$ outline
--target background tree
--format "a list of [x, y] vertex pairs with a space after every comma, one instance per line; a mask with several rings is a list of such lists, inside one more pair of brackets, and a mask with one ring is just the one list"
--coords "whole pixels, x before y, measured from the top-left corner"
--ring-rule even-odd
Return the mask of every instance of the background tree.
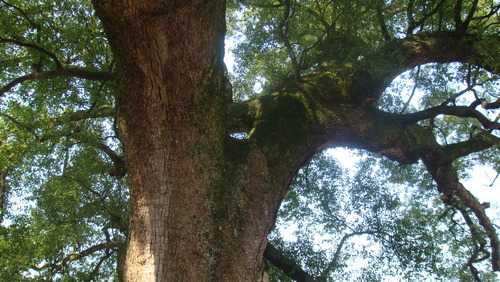
[[[420, 275], [475, 280], [493, 280], [491, 270], [500, 270], [499, 240], [485, 207], [459, 181], [473, 163], [489, 164], [498, 170], [498, 58], [499, 53], [498, 4], [494, 1], [273, 1], [192, 1], [183, 3], [159, 1], [1, 1], [0, 17], [0, 193], [4, 223], [0, 228], [0, 278], [7, 280], [105, 280], [113, 277], [127, 281], [261, 281], [264, 267], [274, 280], [290, 278], [301, 281], [342, 279], [349, 275], [349, 255], [370, 257], [375, 263], [360, 275], [361, 281], [379, 280], [383, 272], [408, 278]], [[373, 154], [364, 158], [351, 178], [327, 156], [318, 155], [311, 163], [306, 162], [317, 152], [336, 145], [367, 150]], [[277, 210], [286, 194], [279, 220], [301, 221], [303, 229], [295, 243], [280, 239], [279, 231], [269, 235], [273, 244], [266, 245], [266, 237], [274, 224]], [[241, 37], [235, 51], [238, 66], [233, 74], [227, 74], [222, 61], [226, 3], [229, 35]], [[380, 251], [344, 252], [354, 236], [376, 243]], [[312, 232], [330, 237], [334, 251], [314, 249]], [[402, 193], [401, 184], [410, 188]]]

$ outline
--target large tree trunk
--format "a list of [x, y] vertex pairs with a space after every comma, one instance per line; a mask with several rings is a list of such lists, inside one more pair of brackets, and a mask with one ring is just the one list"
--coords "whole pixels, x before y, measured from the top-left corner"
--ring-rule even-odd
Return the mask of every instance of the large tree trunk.
[[260, 281], [262, 276], [262, 256], [266, 243], [266, 235], [273, 223], [279, 198], [264, 192], [272, 186], [265, 160], [259, 151], [251, 151], [243, 158], [234, 157], [231, 142], [225, 129], [225, 114], [228, 101], [226, 97], [223, 61], [223, 45], [225, 26], [225, 1], [190, 1], [168, 4], [156, 1], [95, 1], [96, 10], [103, 21], [119, 64], [118, 123], [124, 144], [132, 190], [132, 210], [128, 248], [124, 264], [124, 281]]

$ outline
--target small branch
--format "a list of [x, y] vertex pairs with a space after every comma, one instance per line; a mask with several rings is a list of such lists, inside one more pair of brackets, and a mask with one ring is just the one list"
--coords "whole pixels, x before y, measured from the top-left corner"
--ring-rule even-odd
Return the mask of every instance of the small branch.
[[22, 47], [33, 49], [50, 57], [57, 66], [57, 68], [62, 68], [62, 64], [55, 54], [52, 52], [41, 46], [37, 44], [28, 42], [24, 42], [20, 40], [10, 38], [6, 38], [0, 37], [0, 43], [9, 43]]
[[6, 173], [4, 172], [2, 167], [0, 167], [0, 225], [3, 221], [3, 217], [6, 211], [7, 201], [7, 188]]
[[333, 257], [331, 261], [328, 265], [326, 269], [323, 270], [320, 276], [319, 281], [327, 281], [328, 276], [338, 265], [338, 260], [339, 262], [341, 252], [344, 245], [350, 238], [355, 236], [369, 234], [373, 234], [376, 232], [370, 231], [357, 231], [347, 234], [345, 234], [341, 239], [338, 245]]
[[425, 21], [438, 12], [438, 11], [445, 1], [446, 0], [440, 0], [437, 5], [428, 13], [423, 15], [421, 19], [415, 23], [415, 27], [418, 26], [421, 28], [422, 28], [425, 22]]
[[406, 17], [407, 15], [408, 27], [406, 33], [408, 35], [412, 34], [415, 28], [414, 18], [413, 15], [414, 4], [414, 0], [409, 0], [408, 5], [407, 3]]
[[420, 65], [419, 67], [418, 65], [417, 70], [415, 77], [415, 81], [414, 86], [412, 90], [411, 94], [404, 106], [400, 113], [403, 114], [406, 110], [410, 103], [415, 93], [417, 88], [418, 88], [419, 77], [420, 71]]
[[240, 2], [244, 5], [246, 5], [253, 6], [259, 8], [278, 8], [283, 6], [284, 5], [283, 3], [275, 4], [268, 4], [256, 3], [252, 1], [244, 0], [243, 0]]
[[24, 10], [4, 0], [1, 0], [0, 2], [4, 4], [4, 5], [13, 9], [19, 13], [31, 26], [38, 29], [39, 27], [39, 25], [34, 22], [28, 15]]
[[228, 126], [230, 133], [241, 132], [248, 132], [253, 126], [254, 121], [256, 113], [259, 103], [260, 103], [258, 99], [248, 101], [239, 103], [235, 103], [231, 104], [228, 108]]
[[499, 5], [495, 5], [491, 6], [491, 8], [490, 12], [482, 16], [477, 17], [473, 17], [471, 20], [471, 21], [474, 20], [480, 21], [489, 19], [491, 17], [497, 14], [500, 9], [500, 3]]
[[99, 150], [105, 154], [112, 160], [113, 166], [110, 171], [109, 174], [116, 177], [120, 178], [126, 175], [127, 169], [126, 161], [123, 157], [119, 155], [112, 149], [106, 144], [96, 140], [91, 137], [86, 136], [82, 134], [78, 134], [73, 136], [74, 138], [83, 143], [91, 146]]
[[297, 56], [289, 39], [290, 19], [292, 18], [295, 11], [292, 3], [290, 2], [294, 0], [284, 0], [283, 3], [284, 7], [284, 11], [283, 18], [280, 24], [279, 28], [279, 32], [281, 39], [282, 39], [286, 49], [294, 68], [295, 73], [294, 74], [296, 78], [300, 78], [300, 66], [297, 59]]
[[74, 121], [72, 122], [83, 120], [95, 118], [99, 118], [114, 117], [115, 113], [115, 109], [111, 106], [103, 105], [105, 106], [100, 106], [86, 110], [82, 110], [69, 113], [66, 113], [59, 117], [55, 119], [55, 123], [61, 123], [67, 121]]
[[79, 78], [89, 80], [96, 80], [98, 81], [111, 80], [113, 77], [112, 73], [107, 72], [93, 71], [82, 68], [76, 67], [64, 67], [53, 70], [40, 72], [33, 72], [29, 74], [19, 77], [13, 80], [0, 88], [0, 98], [6, 93], [16, 86], [27, 81], [42, 80], [55, 78], [59, 77], [74, 78]]
[[[464, 208], [458, 203], [456, 208], [460, 211], [471, 233], [472, 240], [474, 244], [474, 249], [465, 266], [468, 267], [475, 281], [481, 281], [479, 277], [479, 271], [475, 268], [474, 263], [482, 261], [488, 258], [489, 255], [485, 248], [486, 246], [486, 241], [482, 237], [478, 229], [478, 226], [475, 224], [465, 208]], [[482, 257], [478, 257], [480, 253], [486, 253]]]
[[11, 116], [7, 114], [0, 112], [0, 117], [2, 117], [6, 119], [12, 123], [18, 128], [24, 130], [29, 133], [33, 135], [35, 138], [39, 139], [39, 137], [35, 131], [35, 129], [32, 125], [22, 122]]
[[461, 16], [461, 12], [462, 8], [463, 0], [457, 0], [454, 9], [454, 15], [455, 29], [460, 32], [464, 30], [462, 30], [463, 26], [463, 22]]
[[[445, 106], [450, 103], [455, 103], [456, 99], [463, 95], [464, 94], [470, 91], [474, 91], [474, 86], [478, 86], [478, 84], [473, 85], [469, 86], [468, 87], [452, 95], [442, 103], [441, 102], [441, 106]], [[470, 107], [475, 108], [475, 107], [470, 106]]]
[[41, 266], [32, 266], [33, 269], [38, 270], [42, 270], [50, 267], [55, 270], [55, 272], [61, 271], [64, 268], [70, 263], [74, 261], [77, 261], [83, 258], [91, 255], [97, 252], [105, 250], [118, 248], [123, 242], [113, 241], [111, 242], [107, 242], [98, 244], [90, 247], [82, 251], [77, 253], [73, 253], [68, 255], [59, 261], [58, 262], [45, 264]]
[[465, 20], [463, 21], [462, 26], [463, 24], [463, 28], [465, 31], [468, 27], [470, 23], [473, 18], [473, 17], [477, 10], [479, 0], [474, 0], [468, 13]]
[[498, 178], [500, 174], [500, 172], [497, 172], [497, 173], [493, 180], [492, 181], [489, 185], [489, 187], [493, 187], [494, 184]]
[[500, 98], [498, 99], [494, 102], [490, 103], [481, 103], [481, 106], [485, 109], [496, 109], [500, 108]]
[[97, 281], [95, 279], [99, 273], [101, 267], [103, 263], [113, 255], [116, 251], [111, 251], [113, 252], [109, 252], [103, 256], [101, 258], [95, 266], [89, 276], [85, 281], [88, 282]]
[[381, 32], [384, 39], [384, 40], [389, 41], [393, 38], [392, 37], [389, 32], [388, 29], [388, 28], [385, 22], [385, 18], [383, 14], [383, 9], [384, 1], [378, 1], [376, 4], [376, 11], [377, 19], [380, 29]]

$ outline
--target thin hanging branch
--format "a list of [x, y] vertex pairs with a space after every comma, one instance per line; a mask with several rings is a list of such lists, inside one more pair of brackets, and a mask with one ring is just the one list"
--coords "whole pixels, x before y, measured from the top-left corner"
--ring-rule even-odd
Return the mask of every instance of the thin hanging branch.
[[417, 69], [415, 77], [415, 82], [413, 88], [411, 92], [411, 94], [407, 101], [404, 105], [403, 108], [400, 112], [402, 114], [405, 112], [409, 105], [412, 99], [413, 98], [417, 88], [418, 88], [419, 79], [420, 71], [420, 66], [418, 66]]

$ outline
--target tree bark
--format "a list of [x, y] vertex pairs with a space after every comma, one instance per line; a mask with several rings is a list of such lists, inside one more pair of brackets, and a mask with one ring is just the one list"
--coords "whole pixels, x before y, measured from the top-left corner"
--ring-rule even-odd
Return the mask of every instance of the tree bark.
[[229, 138], [225, 128], [227, 100], [223, 61], [223, 44], [225, 28], [225, 1], [185, 1], [189, 4], [161, 4], [166, 1], [94, 1], [95, 9], [103, 22], [119, 65], [117, 102], [118, 106], [118, 123], [124, 144], [132, 190], [132, 209], [127, 254], [124, 262], [123, 281], [261, 281], [263, 266], [262, 258], [266, 243], [266, 235], [272, 226], [279, 201], [283, 193], [269, 193], [276, 184], [269, 176], [270, 172], [262, 153], [257, 149], [241, 150], [240, 145]]

